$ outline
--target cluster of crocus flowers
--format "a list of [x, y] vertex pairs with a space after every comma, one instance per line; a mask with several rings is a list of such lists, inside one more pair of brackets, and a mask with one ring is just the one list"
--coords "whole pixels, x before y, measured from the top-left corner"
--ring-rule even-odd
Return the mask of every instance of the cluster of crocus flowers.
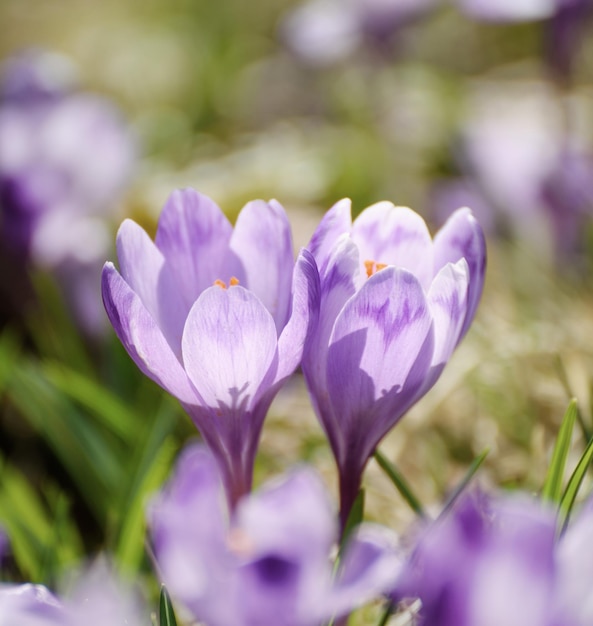
[[154, 243], [139, 225], [127, 219], [119, 230], [117, 244], [120, 272], [109, 262], [103, 270], [103, 295], [107, 313], [119, 338], [142, 371], [181, 401], [217, 459], [231, 506], [250, 490], [254, 460], [265, 415], [277, 390], [301, 362], [313, 401], [336, 458], [340, 474], [343, 527], [357, 493], [365, 465], [380, 440], [410, 406], [432, 386], [471, 322], [481, 293], [485, 266], [485, 248], [482, 232], [468, 209], [457, 212], [433, 241], [422, 218], [410, 210], [383, 203], [370, 207], [352, 224], [349, 201], [341, 201], [326, 214], [309, 244], [294, 263], [289, 223], [280, 203], [255, 201], [244, 206], [234, 228], [213, 201], [191, 189], [173, 192], [162, 212]]
[[209, 452], [198, 444], [187, 448], [179, 459], [174, 477], [149, 507], [149, 523], [157, 568], [172, 595], [193, 619], [210, 626], [314, 626], [348, 614], [354, 608], [391, 590], [398, 576], [400, 565], [395, 538], [387, 529], [369, 524], [361, 524], [349, 537], [336, 569], [330, 558], [336, 544], [338, 529], [332, 505], [318, 476], [308, 468], [299, 468], [242, 498], [233, 512], [228, 510], [217, 464]]
[[392, 599], [396, 603], [420, 599], [416, 624], [430, 626], [587, 626], [593, 623], [593, 606], [590, 589], [593, 568], [591, 562], [591, 541], [593, 537], [593, 515], [589, 504], [563, 535], [559, 536], [555, 512], [525, 495], [488, 496], [480, 491], [464, 495], [454, 509], [420, 532], [410, 556], [403, 568]]

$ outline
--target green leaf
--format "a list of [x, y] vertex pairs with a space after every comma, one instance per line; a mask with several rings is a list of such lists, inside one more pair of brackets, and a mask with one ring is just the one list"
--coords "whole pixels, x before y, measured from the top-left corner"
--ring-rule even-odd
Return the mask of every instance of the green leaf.
[[573, 397], [565, 413], [556, 441], [542, 492], [542, 500], [548, 502], [559, 503], [562, 493], [562, 484], [564, 476], [565, 466], [571, 443], [572, 435], [577, 415], [577, 401]]
[[83, 374], [56, 362], [46, 362], [43, 366], [43, 371], [49, 382], [57, 389], [77, 402], [97, 416], [106, 428], [125, 441], [133, 441], [136, 436], [138, 421], [135, 416], [120, 399], [102, 385]]
[[164, 585], [161, 588], [159, 607], [159, 626], [177, 626], [177, 623], [170, 597]]
[[415, 495], [407, 482], [394, 465], [377, 449], [374, 454], [375, 459], [379, 465], [390, 479], [394, 485], [414, 512], [421, 517], [426, 517], [425, 511], [420, 501]]
[[486, 458], [489, 452], [489, 449], [485, 449], [478, 457], [476, 457], [468, 469], [464, 477], [449, 497], [439, 516], [440, 517], [447, 513], [451, 508], [459, 497], [464, 491]]
[[567, 524], [578, 492], [588, 467], [593, 459], [593, 437], [589, 442], [583, 454], [571, 476], [568, 482], [565, 490], [560, 501], [559, 512], [559, 516], [560, 528], [564, 529]]

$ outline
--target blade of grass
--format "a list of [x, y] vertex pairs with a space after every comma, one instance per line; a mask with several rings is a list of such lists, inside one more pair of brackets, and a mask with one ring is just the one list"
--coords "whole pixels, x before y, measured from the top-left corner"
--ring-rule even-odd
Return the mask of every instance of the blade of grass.
[[391, 462], [377, 449], [374, 454], [375, 459], [379, 465], [390, 479], [403, 498], [417, 515], [424, 518], [426, 514], [422, 505], [403, 476]]
[[161, 588], [159, 606], [159, 626], [177, 626], [177, 623], [170, 597], [164, 585]]
[[452, 507], [458, 498], [463, 492], [471, 481], [474, 476], [481, 466], [489, 453], [489, 449], [485, 449], [479, 456], [474, 459], [463, 478], [449, 497], [442, 510], [439, 515], [439, 518], [448, 512]]
[[559, 510], [559, 517], [560, 527], [563, 531], [566, 528], [576, 497], [586, 472], [593, 458], [593, 439], [591, 439], [586, 448], [570, 478], [560, 501]]
[[573, 398], [569, 404], [564, 416], [555, 444], [551, 460], [542, 491], [542, 500], [546, 502], [559, 503], [562, 493], [562, 484], [564, 476], [566, 461], [570, 447], [574, 426], [577, 416], [577, 401]]

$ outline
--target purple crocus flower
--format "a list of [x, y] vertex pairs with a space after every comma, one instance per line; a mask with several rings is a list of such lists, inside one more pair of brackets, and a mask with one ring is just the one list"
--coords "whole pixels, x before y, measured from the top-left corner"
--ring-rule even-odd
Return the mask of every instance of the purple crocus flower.
[[419, 626], [568, 626], [588, 626], [593, 623], [593, 605], [590, 589], [593, 558], [593, 509], [590, 502], [559, 539], [556, 514], [541, 503], [524, 495], [507, 495], [493, 496], [477, 491], [465, 494], [452, 510], [419, 532], [410, 555], [402, 571], [392, 599], [397, 602], [420, 598], [421, 606], [417, 620]]
[[121, 342], [143, 372], [181, 401], [218, 460], [231, 504], [250, 489], [254, 458], [265, 413], [281, 384], [299, 365], [306, 336], [318, 312], [318, 274], [310, 254], [304, 250], [294, 264], [289, 223], [279, 202], [252, 201], [242, 209], [234, 229], [215, 202], [191, 189], [173, 192], [162, 211], [154, 244], [138, 224], [125, 220], [116, 239], [121, 275], [110, 262], [103, 270], [103, 294], [107, 313]]
[[451, 513], [447, 514], [429, 526], [420, 534], [410, 558], [404, 567], [394, 597], [395, 602], [405, 599], [420, 598], [421, 606], [417, 624], [429, 626], [554, 626], [554, 551], [556, 531], [556, 520], [553, 512], [526, 498], [491, 499], [480, 493], [471, 493], [463, 497]]
[[372, 525], [362, 525], [352, 535], [337, 572], [333, 575], [330, 555], [337, 537], [337, 527], [334, 513], [320, 479], [309, 468], [300, 468], [241, 499], [235, 510], [229, 513], [225, 503], [217, 464], [205, 448], [193, 445], [187, 448], [179, 460], [175, 475], [168, 487], [155, 499], [149, 510], [149, 521], [157, 566], [171, 594], [193, 618], [208, 626], [316, 626], [334, 616], [343, 616], [356, 607], [378, 596], [395, 583], [399, 570], [399, 561], [391, 534], [386, 529]]
[[309, 246], [319, 268], [321, 288], [320, 318], [303, 359], [303, 370], [316, 411], [330, 442], [339, 469], [342, 521], [344, 525], [359, 488], [364, 467], [381, 439], [413, 404], [433, 385], [472, 321], [482, 290], [485, 268], [485, 243], [482, 231], [468, 208], [458, 210], [432, 241], [423, 218], [409, 209], [382, 202], [366, 208], [352, 224], [350, 202], [343, 199], [328, 211], [315, 232]]

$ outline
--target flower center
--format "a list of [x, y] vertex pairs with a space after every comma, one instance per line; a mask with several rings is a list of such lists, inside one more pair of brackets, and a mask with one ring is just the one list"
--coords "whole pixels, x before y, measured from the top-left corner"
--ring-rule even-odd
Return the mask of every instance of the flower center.
[[[218, 279], [214, 281], [213, 285], [217, 286], [223, 289], [227, 289], [227, 285], [224, 281]], [[234, 276], [232, 276], [229, 281], [229, 285], [228, 286], [234, 286], [239, 285], [239, 279]]]
[[381, 270], [388, 266], [384, 263], [378, 263], [372, 260], [365, 260], [364, 264], [366, 271], [368, 279], [369, 278], [376, 273]]

